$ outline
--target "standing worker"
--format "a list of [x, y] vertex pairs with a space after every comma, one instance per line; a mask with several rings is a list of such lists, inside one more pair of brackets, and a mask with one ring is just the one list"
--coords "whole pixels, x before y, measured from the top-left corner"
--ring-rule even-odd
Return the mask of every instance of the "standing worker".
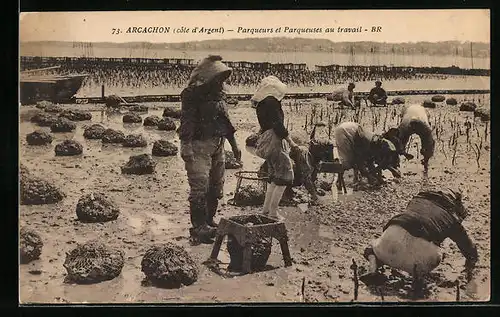
[[291, 139], [287, 130], [284, 124], [284, 113], [281, 105], [281, 101], [285, 95], [287, 86], [274, 76], [268, 76], [262, 80], [256, 92], [251, 100], [255, 104], [256, 111], [261, 133], [258, 138], [255, 151], [256, 155], [266, 160], [268, 165], [268, 184], [264, 202], [263, 213], [280, 221], [282, 217], [278, 215], [278, 210], [280, 201], [287, 186], [293, 185], [294, 175], [292, 161], [290, 157], [290, 149], [298, 147]]
[[236, 159], [241, 160], [241, 153], [234, 137], [235, 129], [231, 122], [226, 108], [225, 95], [223, 88], [223, 84], [233, 71], [222, 62], [222, 57], [211, 55], [200, 62], [191, 74], [188, 83], [188, 87], [183, 90], [181, 94], [182, 105], [179, 132], [181, 144], [181, 156], [185, 163], [190, 188], [189, 199], [192, 228], [190, 230], [191, 237], [196, 241], [210, 244], [215, 236], [217, 224], [213, 221], [218, 205], [218, 200], [222, 198], [223, 192], [225, 166], [224, 149], [225, 138], [229, 141]]

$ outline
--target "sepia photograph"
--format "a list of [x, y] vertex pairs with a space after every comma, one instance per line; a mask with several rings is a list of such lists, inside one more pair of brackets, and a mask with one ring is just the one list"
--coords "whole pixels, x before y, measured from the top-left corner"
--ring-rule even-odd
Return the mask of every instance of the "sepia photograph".
[[490, 222], [491, 197], [490, 184], [490, 11], [485, 9], [416, 10], [321, 10], [20, 12], [19, 21], [19, 304], [304, 303], [436, 303], [489, 302], [491, 295]]

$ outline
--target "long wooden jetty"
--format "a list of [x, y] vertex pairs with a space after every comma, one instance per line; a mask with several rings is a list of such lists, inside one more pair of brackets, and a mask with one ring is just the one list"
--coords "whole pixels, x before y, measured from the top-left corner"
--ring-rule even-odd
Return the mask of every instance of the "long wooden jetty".
[[[395, 74], [432, 74], [453, 75], [476, 76], [490, 76], [491, 72], [490, 69], [482, 69], [474, 68], [470, 69], [460, 68], [456, 66], [442, 67], [406, 66], [378, 65], [316, 65], [311, 69], [304, 63], [295, 64], [290, 63], [251, 62], [247, 61], [224, 61], [226, 64], [234, 69], [257, 70], [269, 70], [273, 71], [278, 70], [309, 71], [315, 73], [329, 73], [336, 72], [345, 73], [356, 72], [376, 74], [392, 73]], [[174, 67], [178, 69], [184, 69], [190, 71], [196, 66], [196, 60], [185, 58], [114, 58], [92, 57], [50, 57], [28, 56], [21, 56], [21, 68], [37, 68], [48, 67], [56, 65], [64, 65], [67, 69], [77, 70], [81, 68], [103, 68], [119, 66], [124, 66], [129, 68], [140, 67], [141, 71], [145, 69], [166, 69]]]
[[[482, 90], [476, 89], [462, 89], [458, 90], [403, 90], [387, 91], [388, 96], [431, 95], [438, 95], [483, 94], [489, 94], [491, 90], [487, 89]], [[129, 103], [158, 102], [180, 102], [180, 94], [171, 94], [169, 95], [147, 95], [127, 96], [123, 96], [124, 100]], [[285, 96], [285, 99], [310, 99], [325, 98], [333, 93], [314, 92], [316, 93], [306, 92], [303, 93], [290, 93]], [[100, 97], [76, 98], [69, 103], [105, 103], [105, 100], [102, 96]], [[229, 94], [228, 97], [242, 101], [250, 100], [253, 94]], [[356, 96], [360, 96], [364, 97], [368, 96], [369, 92], [355, 92]]]

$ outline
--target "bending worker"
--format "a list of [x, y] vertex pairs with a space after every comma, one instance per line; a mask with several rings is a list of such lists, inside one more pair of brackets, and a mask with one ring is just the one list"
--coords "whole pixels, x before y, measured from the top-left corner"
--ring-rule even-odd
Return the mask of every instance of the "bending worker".
[[465, 266], [469, 277], [478, 259], [478, 255], [476, 247], [461, 224], [468, 214], [467, 209], [462, 205], [462, 193], [449, 189], [429, 190], [418, 193], [409, 203], [405, 211], [392, 218], [385, 226], [381, 237], [373, 241], [363, 254], [370, 263], [369, 272], [360, 278], [365, 284], [371, 284], [380, 278], [377, 270], [382, 264], [417, 275], [413, 277], [419, 280], [438, 266], [442, 259], [440, 245], [447, 237], [454, 241], [466, 259]]
[[350, 109], [355, 109], [356, 105], [354, 98], [353, 92], [355, 87], [355, 83], [349, 83], [347, 89], [348, 90], [343, 89], [339, 91], [334, 92], [332, 97], [333, 101], [340, 102], [339, 104], [342, 108], [347, 107], [352, 108]]

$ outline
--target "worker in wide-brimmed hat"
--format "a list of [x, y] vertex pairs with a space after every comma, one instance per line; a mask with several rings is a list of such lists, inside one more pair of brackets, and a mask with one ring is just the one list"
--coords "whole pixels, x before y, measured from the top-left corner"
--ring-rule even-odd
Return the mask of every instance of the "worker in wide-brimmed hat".
[[385, 90], [380, 86], [382, 86], [382, 82], [378, 79], [375, 83], [375, 87], [371, 89], [371, 90], [369, 94], [368, 99], [373, 105], [382, 105], [386, 106], [387, 104], [387, 94]]
[[447, 238], [453, 240], [466, 259], [465, 265], [468, 279], [478, 259], [477, 249], [462, 225], [463, 220], [467, 217], [468, 213], [462, 202], [462, 195], [460, 191], [448, 188], [420, 191], [408, 204], [405, 211], [392, 218], [384, 227], [382, 235], [377, 239], [371, 242], [370, 246], [365, 249], [364, 256], [370, 263], [369, 272], [359, 278], [367, 284], [377, 284], [383, 277], [377, 271], [380, 266], [385, 264], [393, 268], [399, 269], [411, 274], [416, 274], [415, 279], [420, 279], [439, 265], [442, 259], [440, 245]]
[[268, 165], [268, 183], [263, 210], [264, 214], [277, 219], [282, 219], [278, 214], [279, 203], [287, 186], [293, 185], [294, 177], [293, 165], [290, 156], [290, 149], [298, 147], [292, 140], [289, 135], [288, 131], [284, 125], [284, 113], [282, 108], [281, 101], [284, 98], [287, 86], [274, 76], [268, 76], [262, 80], [251, 100], [255, 107], [258, 120], [260, 127], [260, 134], [255, 146], [255, 154], [260, 157], [266, 160]]
[[190, 188], [189, 199], [192, 228], [190, 229], [191, 237], [201, 242], [211, 243], [215, 235], [217, 225], [213, 219], [218, 207], [218, 200], [222, 198], [225, 172], [224, 143], [227, 138], [237, 161], [241, 159], [241, 154], [234, 136], [236, 130], [231, 122], [226, 107], [223, 84], [230, 75], [232, 70], [223, 63], [221, 56], [209, 56], [201, 61], [193, 71], [188, 82], [188, 87], [183, 90], [181, 94], [182, 106], [180, 124], [178, 131], [181, 143], [181, 156], [185, 163]]

